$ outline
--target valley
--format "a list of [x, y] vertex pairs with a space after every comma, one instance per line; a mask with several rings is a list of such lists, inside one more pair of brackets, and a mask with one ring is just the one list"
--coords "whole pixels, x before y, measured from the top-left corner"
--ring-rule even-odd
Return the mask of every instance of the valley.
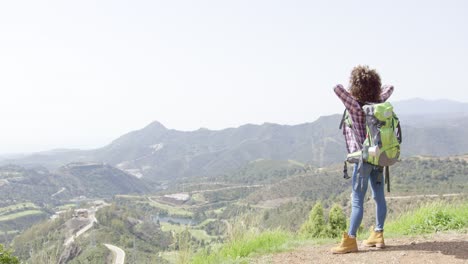
[[[85, 197], [59, 200], [54, 208], [39, 206], [31, 202], [24, 202], [0, 208], [0, 224], [2, 224], [5, 242], [12, 242], [15, 248], [31, 248], [17, 251], [24, 260], [33, 258], [38, 261], [37, 255], [53, 256], [57, 261], [65, 259], [70, 263], [88, 255], [94, 256], [96, 263], [115, 260], [115, 250], [110, 250], [105, 244], [121, 248], [125, 253], [125, 263], [150, 263], [156, 259], [162, 263], [175, 263], [186, 246], [191, 252], [209, 248], [214, 249], [230, 238], [237, 221], [247, 221], [249, 225], [268, 230], [278, 228], [296, 231], [305, 220], [314, 200], [322, 200], [327, 208], [333, 202], [339, 202], [347, 211], [349, 207], [349, 181], [342, 179], [340, 165], [318, 168], [310, 167], [306, 169], [299, 167], [297, 162], [262, 160], [248, 164], [237, 172], [222, 177], [190, 179], [172, 184], [152, 194], [116, 194], [101, 201]], [[467, 168], [466, 156], [446, 158], [416, 157], [404, 160], [392, 169], [392, 190], [387, 199], [392, 217], [432, 200], [462, 200], [467, 198], [468, 186], [465, 180]], [[43, 237], [48, 239], [33, 245], [27, 238], [31, 232]], [[26, 223], [22, 229], [14, 229], [6, 224], [14, 222], [17, 226], [22, 218]], [[365, 226], [373, 223], [370, 215], [364, 220]], [[45, 241], [49, 244], [47, 254], [41, 249]], [[275, 168], [265, 175], [266, 168]], [[43, 217], [35, 221], [30, 220], [39, 216]], [[370, 199], [368, 207], [373, 205]], [[76, 214], [86, 214], [80, 217]]]
[[[344, 150], [341, 133], [336, 127], [339, 117], [335, 115], [321, 118], [314, 122], [295, 126], [285, 126], [273, 124], [249, 125], [217, 131], [203, 130], [184, 132], [168, 129], [156, 121], [142, 129], [124, 135], [103, 148], [84, 151], [74, 150], [24, 155], [0, 159], [0, 210], [0, 243], [7, 245], [23, 263], [189, 263], [196, 254], [214, 253], [245, 234], [255, 236], [277, 230], [291, 234], [298, 234], [315, 204], [320, 200], [326, 213], [338, 205], [346, 216], [350, 214], [350, 180], [343, 179], [342, 155]], [[386, 193], [390, 221], [397, 221], [401, 215], [434, 202], [461, 204], [468, 200], [468, 184], [466, 180], [468, 169], [468, 142], [461, 138], [455, 145], [453, 134], [465, 134], [467, 117], [463, 114], [446, 119], [436, 116], [438, 123], [410, 115], [403, 118], [409, 123], [405, 129], [405, 150], [402, 161], [391, 167], [391, 193]], [[373, 214], [367, 214], [363, 221], [363, 229], [373, 224]], [[372, 207], [374, 203], [369, 195], [365, 206]]]

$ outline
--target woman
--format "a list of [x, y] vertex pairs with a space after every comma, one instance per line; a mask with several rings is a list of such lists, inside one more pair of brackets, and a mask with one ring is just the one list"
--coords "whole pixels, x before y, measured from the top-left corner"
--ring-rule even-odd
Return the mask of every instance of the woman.
[[[354, 252], [358, 251], [356, 236], [357, 230], [361, 223], [363, 216], [363, 210], [364, 198], [370, 181], [371, 188], [376, 205], [376, 225], [369, 238], [362, 243], [366, 246], [384, 248], [384, 244], [383, 231], [387, 210], [384, 192], [383, 173], [383, 168], [363, 162], [360, 169], [360, 164], [355, 164], [352, 179], [352, 209], [348, 234], [344, 233], [342, 240], [339, 246], [332, 249], [332, 253], [339, 254]], [[393, 86], [385, 86], [381, 87], [381, 80], [379, 75], [375, 70], [368, 67], [359, 65], [354, 68], [351, 73], [349, 90], [347, 90], [341, 85], [337, 85], [334, 89], [334, 91], [344, 104], [349, 114], [352, 121], [352, 127], [344, 126], [343, 135], [344, 133], [348, 153], [353, 153], [362, 149], [362, 145], [366, 136], [365, 116], [363, 111], [362, 106], [368, 103], [378, 103], [386, 101], [393, 92]], [[368, 181], [359, 181], [360, 178], [368, 179]]]

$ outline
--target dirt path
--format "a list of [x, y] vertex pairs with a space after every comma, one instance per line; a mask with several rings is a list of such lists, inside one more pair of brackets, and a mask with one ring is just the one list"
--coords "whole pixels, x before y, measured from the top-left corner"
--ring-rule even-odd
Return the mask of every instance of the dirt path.
[[330, 253], [330, 248], [336, 245], [307, 246], [297, 249], [291, 252], [280, 253], [261, 257], [251, 262], [257, 264], [281, 264], [285, 263], [292, 264], [315, 263], [414, 263], [440, 263], [444, 264], [461, 263], [468, 263], [468, 234], [447, 233], [445, 234], [438, 234], [422, 237], [386, 239], [387, 248], [381, 250], [369, 249], [359, 246], [361, 252], [341, 255], [335, 255]]

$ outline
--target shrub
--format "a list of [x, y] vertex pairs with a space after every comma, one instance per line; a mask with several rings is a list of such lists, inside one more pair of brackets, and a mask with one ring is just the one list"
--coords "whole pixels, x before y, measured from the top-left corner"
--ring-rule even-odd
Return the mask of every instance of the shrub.
[[18, 264], [20, 263], [18, 259], [14, 256], [12, 256], [10, 252], [5, 250], [4, 251], [3, 245], [0, 244], [0, 264]]
[[314, 238], [326, 236], [325, 235], [326, 229], [324, 216], [323, 209], [321, 202], [317, 202], [313, 208], [310, 213], [309, 218], [301, 227], [299, 232], [302, 236], [309, 237], [316, 237]]
[[334, 204], [331, 209], [329, 213], [328, 223], [327, 228], [327, 233], [329, 237], [331, 237], [335, 238], [340, 236], [342, 232], [346, 229], [346, 217], [341, 206], [337, 204]]

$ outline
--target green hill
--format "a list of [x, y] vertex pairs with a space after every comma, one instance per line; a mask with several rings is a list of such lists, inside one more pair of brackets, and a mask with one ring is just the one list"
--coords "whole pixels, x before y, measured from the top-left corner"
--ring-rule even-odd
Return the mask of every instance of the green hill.
[[108, 165], [101, 164], [73, 163], [59, 168], [56, 172], [51, 172], [44, 168], [26, 168], [14, 165], [9, 165], [0, 167], [0, 198], [2, 204], [6, 204], [31, 201], [39, 204], [54, 203], [80, 196], [93, 197], [110, 197], [116, 194], [129, 193], [142, 193], [149, 190], [148, 184], [120, 170]]

